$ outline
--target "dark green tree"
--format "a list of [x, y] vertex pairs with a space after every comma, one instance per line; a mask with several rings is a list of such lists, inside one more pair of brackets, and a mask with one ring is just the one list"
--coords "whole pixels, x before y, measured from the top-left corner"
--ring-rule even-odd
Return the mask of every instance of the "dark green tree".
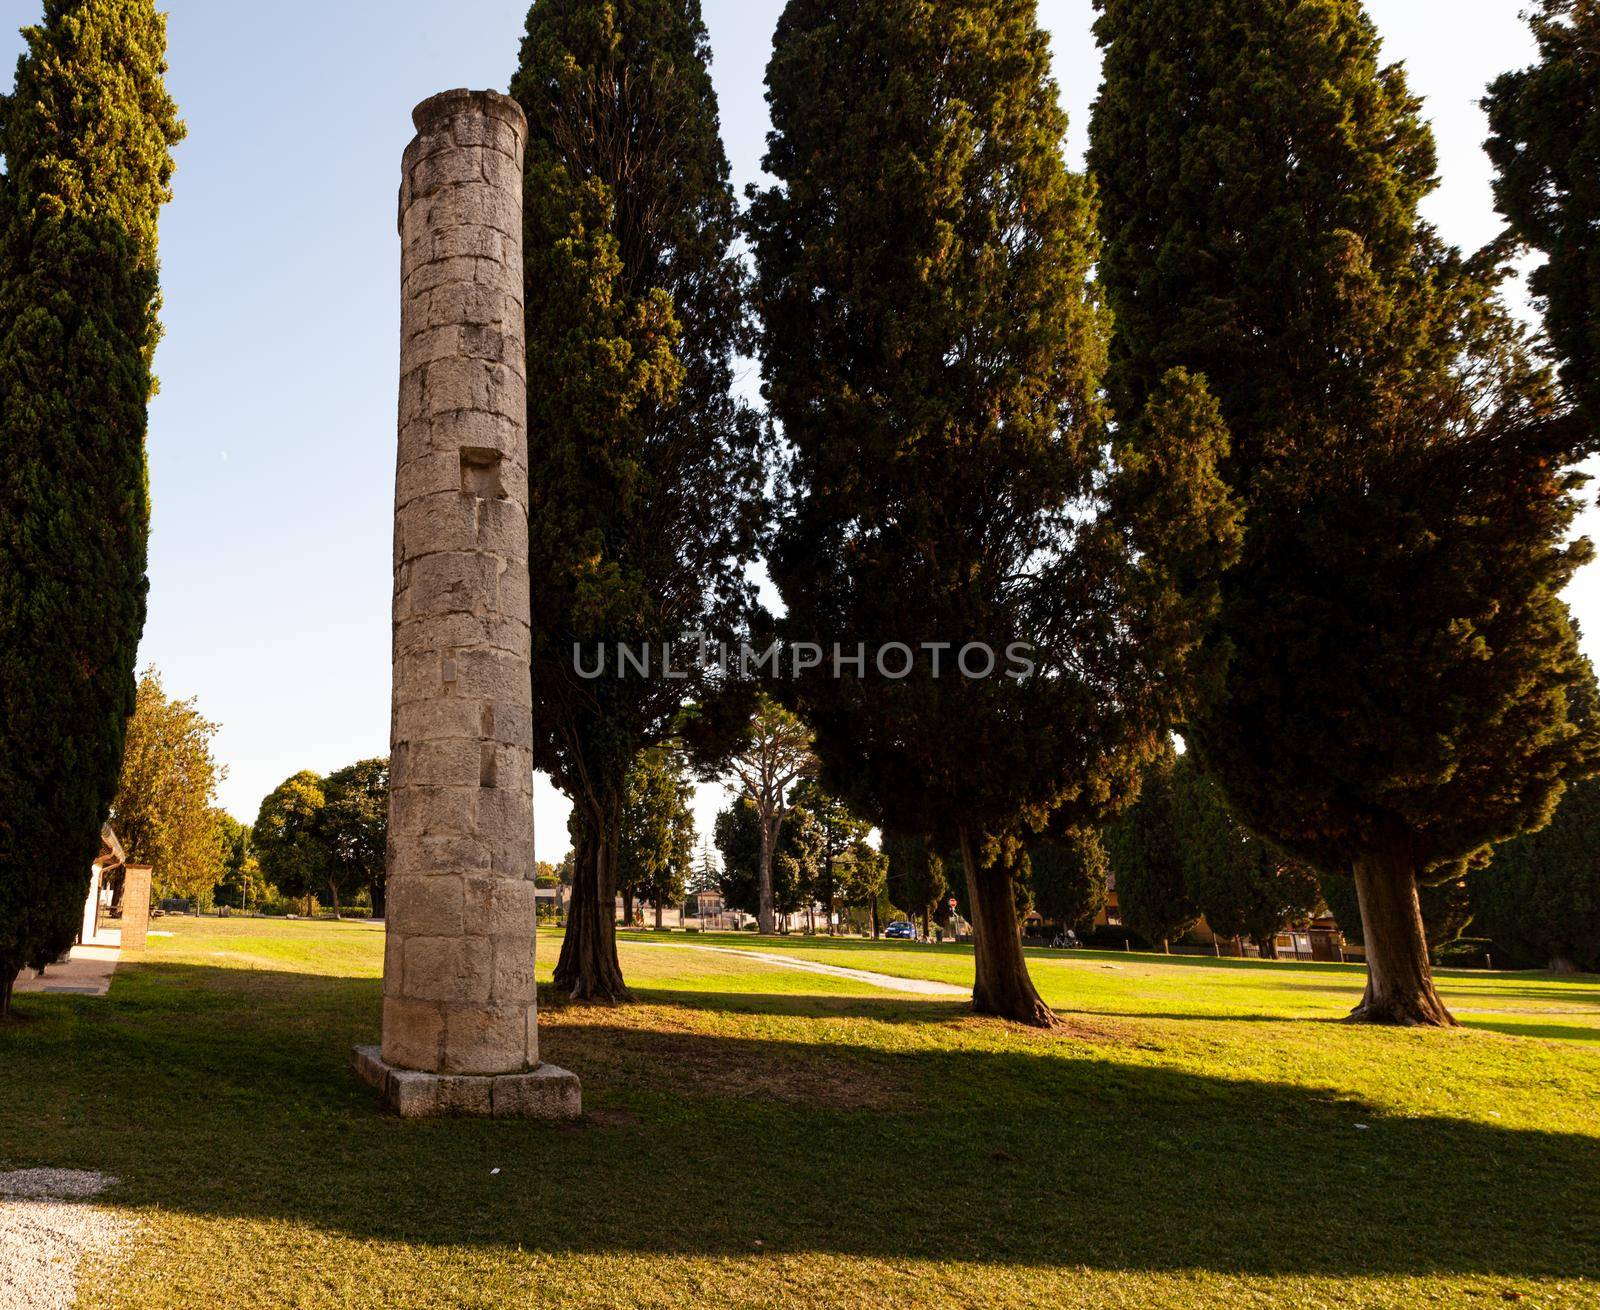
[[1282, 929], [1315, 913], [1321, 896], [1316, 874], [1303, 863], [1286, 856], [1248, 830], [1227, 809], [1217, 786], [1186, 756], [1176, 765], [1176, 796], [1181, 829], [1185, 884], [1213, 934], [1228, 940], [1247, 934], [1255, 941], [1262, 959], [1276, 958], [1276, 936]]
[[1569, 788], [1548, 828], [1498, 846], [1489, 868], [1471, 878], [1479, 934], [1491, 938], [1497, 955], [1507, 966], [1600, 972], [1600, 781], [1588, 780]]
[[[714, 840], [723, 859], [717, 885], [727, 907], [757, 916], [761, 908], [762, 823], [756, 805], [746, 797], [739, 797], [716, 818]], [[821, 829], [811, 815], [802, 809], [790, 808], [771, 858], [771, 878], [774, 914], [781, 916], [797, 913], [808, 904], [821, 859]]]
[[1182, 760], [1170, 752], [1156, 761], [1146, 773], [1137, 803], [1107, 827], [1105, 836], [1123, 923], [1148, 942], [1170, 950], [1170, 943], [1189, 933], [1201, 916], [1187, 883], [1188, 853], [1182, 801]]
[[1032, 842], [1029, 846], [1030, 882], [1036, 909], [1045, 920], [1066, 930], [1080, 930], [1089, 926], [1107, 905], [1110, 862], [1103, 840], [1095, 830], [1068, 833], [1056, 840]]
[[680, 756], [669, 748], [654, 748], [640, 753], [629, 773], [622, 811], [617, 849], [618, 884], [624, 900], [624, 922], [632, 924], [634, 899], [648, 901], [654, 908], [657, 928], [661, 927], [664, 906], [684, 903], [694, 855], [695, 829], [691, 806], [693, 787]]
[[374, 917], [383, 918], [386, 911], [386, 859], [389, 805], [389, 765], [387, 757], [363, 760], [334, 772], [321, 781], [324, 804], [317, 817], [318, 833], [326, 850], [331, 872], [327, 880], [336, 915], [343, 895], [365, 889], [369, 892]]
[[1592, 429], [1562, 405], [1495, 296], [1501, 272], [1488, 257], [1464, 260], [1418, 219], [1418, 205], [1435, 185], [1434, 144], [1401, 68], [1381, 66], [1378, 34], [1357, 0], [1101, 0], [1097, 34], [1105, 52], [1105, 80], [1092, 123], [1090, 163], [1102, 196], [1105, 290], [1118, 325], [1108, 386], [1114, 405], [1128, 405], [1174, 366], [1205, 376], [1231, 432], [1227, 477], [1247, 511], [1244, 558], [1228, 576], [1218, 640], [1231, 653], [1226, 687], [1184, 731], [1243, 823], [1322, 873], [1351, 872], [1359, 885], [1369, 963], [1367, 993], [1352, 1019], [1441, 1026], [1453, 1022], [1433, 988], [1417, 886], [1452, 879], [1483, 847], [1545, 822], [1566, 778], [1589, 767], [1593, 741], [1570, 722], [1569, 703], [1587, 676], [1560, 593], [1591, 548], [1567, 542], [1576, 504], [1571, 464], [1594, 446]]
[[871, 831], [871, 824], [854, 813], [846, 803], [829, 794], [813, 779], [806, 779], [795, 790], [794, 803], [809, 812], [819, 826], [823, 842], [816, 882], [816, 899], [823, 909], [830, 935], [834, 932], [834, 909], [843, 875], [840, 866], [853, 860], [856, 851]]
[[778, 900], [778, 910], [785, 915], [803, 913], [807, 915], [810, 928], [814, 933], [814, 912], [826, 856], [827, 838], [823, 826], [810, 811], [796, 804], [789, 812], [773, 863], [775, 885], [792, 889], [792, 895]]
[[[884, 830], [925, 834], [960, 855], [976, 936], [975, 1010], [1030, 1023], [1054, 1021], [1027, 977], [1012, 888], [1027, 831], [1090, 825], [1123, 800], [1193, 690], [1185, 660], [1212, 609], [1207, 571], [1228, 556], [1234, 519], [1213, 473], [1221, 429], [1205, 392], [1179, 373], [1111, 430], [1099, 398], [1108, 323], [1089, 277], [1098, 255], [1092, 190], [1062, 162], [1064, 122], [1033, 0], [790, 0], [780, 21], [768, 81], [774, 124], [766, 166], [778, 183], [753, 201], [752, 217], [767, 399], [794, 453], [772, 573], [787, 606], [786, 635], [830, 654], [793, 683], [794, 702], [816, 733], [824, 785]], [[1155, 456], [1122, 462], [1142, 417], [1168, 431]], [[868, 640], [863, 676], [835, 673]]]
[[251, 827], [235, 819], [223, 809], [217, 808], [213, 812], [217, 845], [214, 899], [216, 903], [247, 910], [251, 903], [260, 899], [261, 877]]
[[844, 857], [836, 862], [834, 873], [838, 897], [841, 903], [850, 910], [868, 909], [873, 936], [877, 938], [881, 917], [880, 912], [886, 899], [889, 862], [887, 855], [864, 840], [855, 842]]
[[[540, 0], [532, 6], [512, 91], [530, 120], [525, 209], [535, 761], [573, 801], [578, 818], [573, 895], [555, 982], [575, 998], [615, 999], [626, 994], [615, 946], [616, 843], [628, 771], [639, 750], [667, 741], [686, 701], [712, 699], [720, 676], [686, 632], [729, 641], [740, 629], [754, 596], [744, 568], [756, 553], [765, 510], [758, 416], [731, 395], [734, 359], [750, 345], [743, 267], [735, 256], [736, 214], [709, 70], [709, 44], [697, 0]], [[623, 670], [617, 643], [652, 652], [651, 674]], [[666, 657], [682, 677], [663, 676]]]
[[311, 898], [327, 887], [333, 864], [321, 818], [326, 801], [322, 778], [307, 769], [288, 778], [264, 798], [251, 832], [263, 878], [285, 897], [304, 899], [309, 913]]
[[41, 24], [28, 27], [12, 93], [0, 99], [0, 529], [0, 1020], [8, 1016], [12, 985], [21, 968], [45, 966], [71, 944], [78, 929], [101, 828], [116, 792], [126, 725], [135, 704], [135, 660], [146, 612], [149, 510], [145, 442], [159, 324], [158, 215], [170, 193], [171, 149], [184, 134], [165, 86], [166, 29], [151, 0], [46, 0]]
[[1498, 172], [1494, 195], [1514, 241], [1547, 257], [1529, 276], [1529, 288], [1542, 309], [1549, 338], [1562, 363], [1562, 376], [1574, 398], [1593, 416], [1600, 416], [1600, 191], [1600, 5], [1593, 0], [1544, 0], [1530, 16], [1540, 58], [1532, 67], [1502, 76], [1491, 86], [1486, 104], [1492, 132], [1486, 146]]
[[927, 838], [886, 834], [883, 840], [883, 853], [887, 861], [885, 889], [891, 904], [922, 924], [925, 937], [933, 918], [947, 919], [946, 902], [951, 893], [948, 864]]

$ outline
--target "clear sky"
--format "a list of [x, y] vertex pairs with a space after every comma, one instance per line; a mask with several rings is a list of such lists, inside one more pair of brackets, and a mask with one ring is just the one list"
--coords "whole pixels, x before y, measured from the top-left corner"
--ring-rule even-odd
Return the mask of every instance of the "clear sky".
[[[297, 769], [328, 770], [387, 750], [391, 523], [398, 349], [398, 247], [394, 220], [400, 155], [411, 134], [410, 107], [435, 91], [458, 86], [506, 88], [516, 58], [526, 0], [280, 0], [269, 6], [214, 0], [170, 0], [170, 85], [189, 127], [162, 232], [166, 332], [149, 444], [154, 507], [151, 611], [140, 660], [160, 667], [171, 695], [197, 696], [204, 713], [223, 725], [216, 749], [229, 770], [222, 801], [238, 818], [253, 820], [262, 795]], [[1477, 246], [1496, 234], [1478, 98], [1493, 75], [1529, 62], [1532, 42], [1517, 16], [1522, 0], [1368, 0], [1392, 58], [1404, 60], [1436, 126], [1444, 184], [1427, 214], [1457, 245]], [[738, 186], [757, 178], [767, 124], [762, 78], [781, 0], [704, 0], [728, 149]], [[1068, 153], [1079, 164], [1098, 73], [1090, 0], [1041, 0], [1071, 125]], [[536, 799], [539, 858], [557, 860], [567, 847], [564, 802], [543, 784]], [[0, 38], [0, 63], [8, 82], [21, 42], [12, 25], [37, 19], [41, 0], [12, 0]], [[1600, 632], [1600, 593], [1593, 578], [1581, 578], [1571, 598], [1591, 633]], [[711, 787], [696, 806], [703, 835], [722, 796]]]

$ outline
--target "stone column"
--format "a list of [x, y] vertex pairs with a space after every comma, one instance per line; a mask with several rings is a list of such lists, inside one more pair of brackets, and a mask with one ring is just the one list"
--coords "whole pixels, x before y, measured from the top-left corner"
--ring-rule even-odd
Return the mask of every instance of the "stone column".
[[405, 152], [400, 202], [402, 253], [402, 340], [396, 508], [391, 785], [382, 1047], [358, 1050], [357, 1067], [405, 1117], [452, 1114], [563, 1118], [580, 1113], [578, 1080], [539, 1061], [534, 964], [536, 906], [533, 850], [526, 397], [522, 292], [522, 167], [527, 124], [516, 102], [495, 92], [455, 90], [428, 99], [413, 113], [417, 136]]

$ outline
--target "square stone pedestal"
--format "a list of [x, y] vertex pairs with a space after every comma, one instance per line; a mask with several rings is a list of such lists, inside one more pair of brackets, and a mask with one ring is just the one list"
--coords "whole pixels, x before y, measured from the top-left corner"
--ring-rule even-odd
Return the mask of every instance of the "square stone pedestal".
[[356, 1047], [354, 1065], [361, 1077], [377, 1089], [385, 1103], [404, 1119], [455, 1116], [536, 1119], [552, 1121], [573, 1121], [582, 1115], [580, 1080], [572, 1073], [545, 1063], [526, 1073], [489, 1076], [435, 1074], [395, 1068], [382, 1061], [380, 1046]]

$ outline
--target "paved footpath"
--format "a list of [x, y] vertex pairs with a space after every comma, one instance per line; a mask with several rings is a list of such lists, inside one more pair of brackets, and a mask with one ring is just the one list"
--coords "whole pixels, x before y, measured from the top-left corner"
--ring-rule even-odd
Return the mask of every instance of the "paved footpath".
[[624, 940], [621, 945], [634, 945], [722, 954], [792, 970], [852, 980], [887, 991], [920, 995], [965, 998], [971, 996], [971, 989], [929, 980], [897, 977], [870, 971], [826, 964], [785, 955], [745, 949], [673, 942]]
[[120, 957], [120, 951], [117, 945], [78, 945], [73, 947], [67, 962], [49, 965], [42, 976], [19, 977], [13, 987], [16, 994], [35, 993], [70, 994], [99, 997], [106, 995]]

